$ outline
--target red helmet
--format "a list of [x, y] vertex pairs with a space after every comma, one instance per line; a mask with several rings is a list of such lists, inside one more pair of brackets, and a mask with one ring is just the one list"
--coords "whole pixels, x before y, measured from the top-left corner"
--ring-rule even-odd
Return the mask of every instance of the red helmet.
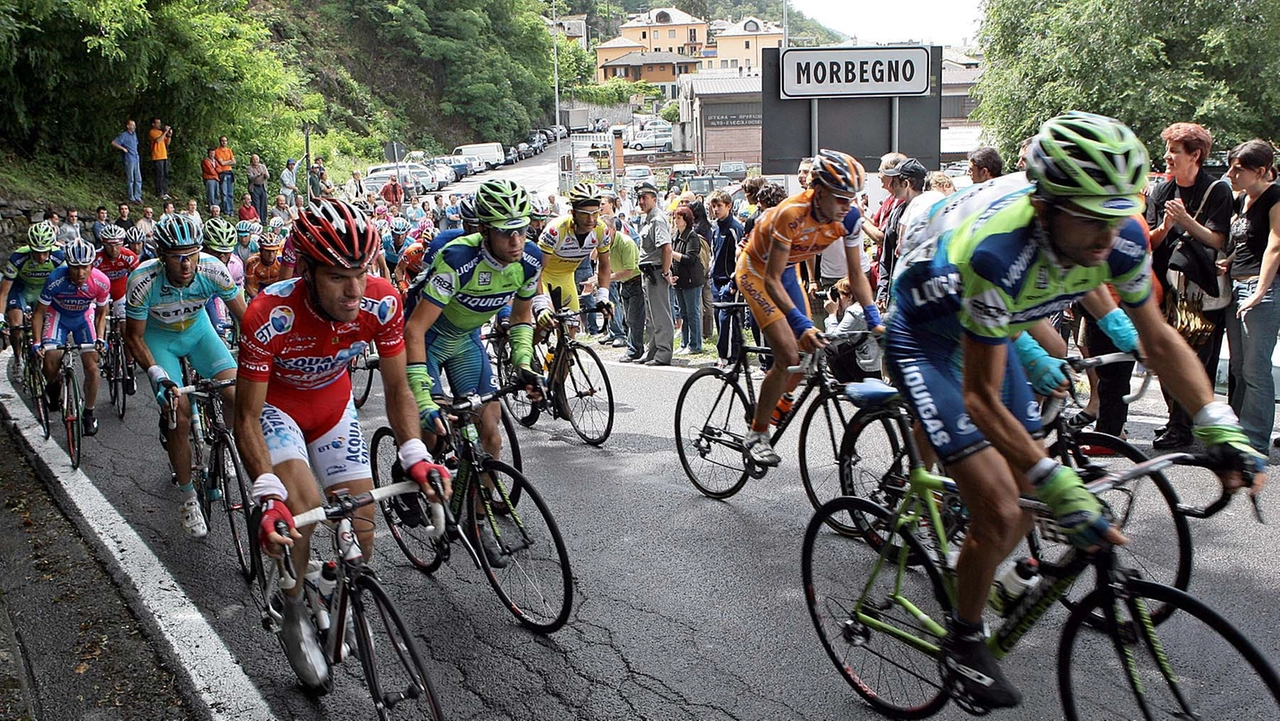
[[297, 250], [313, 262], [322, 265], [349, 268], [363, 268], [374, 260], [379, 243], [374, 227], [361, 210], [341, 200], [322, 199], [308, 206], [298, 217], [292, 237]]

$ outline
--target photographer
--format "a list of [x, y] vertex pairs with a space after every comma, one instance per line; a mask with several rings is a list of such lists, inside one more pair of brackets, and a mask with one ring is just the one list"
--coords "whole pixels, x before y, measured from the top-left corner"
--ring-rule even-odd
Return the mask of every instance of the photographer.
[[165, 200], [169, 200], [168, 189], [168, 149], [173, 133], [171, 126], [163, 125], [160, 117], [154, 117], [151, 122], [151, 127], [149, 131], [150, 155], [153, 166], [155, 189], [156, 195]]

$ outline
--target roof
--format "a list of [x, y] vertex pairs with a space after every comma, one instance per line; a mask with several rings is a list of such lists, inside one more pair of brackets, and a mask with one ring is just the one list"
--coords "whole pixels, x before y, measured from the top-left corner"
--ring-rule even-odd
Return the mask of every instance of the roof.
[[682, 86], [688, 86], [695, 96], [716, 95], [760, 94], [762, 90], [762, 81], [760, 75], [720, 75], [699, 73], [682, 76], [680, 80]]
[[944, 59], [963, 65], [970, 67], [976, 67], [979, 63], [979, 59], [968, 54], [958, 47], [952, 46], [945, 46], [943, 49], [943, 55]]
[[948, 69], [944, 67], [942, 75], [943, 85], [975, 84], [981, 76], [983, 71], [981, 68], [957, 70], [953, 69]]
[[[717, 36], [724, 37], [740, 35], [783, 34], [783, 29], [779, 26], [752, 16], [747, 16], [737, 23], [731, 24], [727, 28], [717, 32]], [[757, 30], [749, 30], [745, 28], [749, 22], [754, 22], [758, 28]]]
[[620, 27], [626, 28], [635, 27], [646, 27], [655, 25], [674, 24], [705, 24], [705, 20], [693, 16], [683, 11], [673, 7], [655, 8], [645, 13], [641, 13], [634, 16]]
[[602, 64], [602, 67], [623, 66], [639, 66], [657, 64], [696, 64], [700, 62], [700, 58], [667, 52], [632, 52]]
[[621, 36], [597, 45], [596, 50], [631, 47], [641, 48], [646, 46], [630, 39]]

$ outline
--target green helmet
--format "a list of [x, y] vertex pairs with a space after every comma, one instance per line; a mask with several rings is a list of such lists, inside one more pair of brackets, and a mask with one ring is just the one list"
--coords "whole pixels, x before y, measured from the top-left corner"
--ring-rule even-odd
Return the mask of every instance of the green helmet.
[[480, 223], [501, 230], [518, 230], [528, 226], [531, 207], [527, 191], [511, 180], [489, 180], [480, 186], [475, 199], [476, 212]]
[[225, 253], [233, 251], [237, 243], [236, 228], [223, 218], [211, 218], [206, 220], [203, 227], [204, 233], [204, 243], [212, 252]]
[[1069, 200], [1086, 211], [1100, 216], [1123, 217], [1142, 211], [1144, 204], [1143, 190], [1146, 184], [1149, 165], [1146, 149], [1132, 131], [1118, 120], [1095, 114], [1073, 111], [1046, 121], [1033, 139], [1026, 156], [1027, 177], [1036, 184], [1038, 195], [1055, 200]]
[[41, 221], [30, 226], [28, 233], [28, 245], [31, 250], [37, 252], [49, 252], [54, 249], [56, 233], [54, 227], [46, 221]]

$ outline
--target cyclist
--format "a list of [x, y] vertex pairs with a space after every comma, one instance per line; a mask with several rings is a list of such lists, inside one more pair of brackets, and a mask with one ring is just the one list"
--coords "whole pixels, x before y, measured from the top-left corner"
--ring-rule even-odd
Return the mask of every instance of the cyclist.
[[25, 314], [30, 311], [38, 298], [48, 275], [63, 263], [63, 252], [56, 247], [56, 232], [50, 224], [42, 222], [31, 226], [28, 231], [28, 244], [19, 248], [10, 255], [3, 271], [3, 279], [0, 283], [0, 297], [6, 298], [6, 317], [9, 328], [12, 348], [22, 348], [21, 336]]
[[[204, 248], [207, 253], [226, 265], [233, 281], [243, 291], [245, 280], [245, 272], [244, 265], [234, 251], [237, 243], [234, 227], [221, 218], [211, 218], [204, 223]], [[230, 339], [232, 330], [232, 321], [224, 301], [216, 296], [208, 300], [206, 309], [218, 335]]]
[[[552, 305], [555, 294], [559, 295], [557, 310], [564, 307], [576, 312], [580, 310], [579, 289], [574, 273], [595, 251], [598, 259], [596, 288], [592, 295], [596, 306], [607, 310], [611, 305], [609, 301], [609, 285], [611, 276], [609, 252], [613, 242], [614, 228], [601, 219], [602, 199], [598, 188], [594, 183], [580, 182], [571, 189], [569, 196], [571, 214], [552, 220], [539, 237], [538, 246], [543, 255], [544, 270], [539, 292], [545, 298], [538, 304], [540, 308]], [[570, 326], [570, 335], [576, 335], [576, 327]], [[544, 315], [540, 313], [540, 325], [545, 324]]]
[[[394, 269], [399, 267], [401, 255], [405, 248], [407, 236], [412, 226], [411, 222], [406, 218], [397, 215], [390, 221], [387, 233], [382, 237], [381, 244], [384, 258], [388, 267]], [[394, 274], [387, 277], [395, 283], [403, 280]]]
[[277, 236], [268, 234], [261, 236], [258, 240], [258, 252], [251, 255], [244, 263], [245, 291], [247, 298], [251, 300], [258, 295], [261, 290], [279, 279], [283, 266], [279, 252], [284, 242]]
[[255, 221], [243, 220], [237, 223], [235, 227], [238, 242], [235, 251], [241, 261], [247, 263], [248, 258], [259, 251], [258, 245], [262, 232], [261, 224]]
[[860, 239], [847, 233], [843, 221], [863, 186], [865, 171], [858, 161], [843, 152], [823, 149], [814, 160], [809, 188], [787, 199], [758, 220], [736, 264], [735, 280], [775, 358], [762, 383], [750, 429], [744, 439], [744, 446], [754, 463], [775, 467], [781, 460], [771, 445], [768, 434], [772, 416], [785, 391], [793, 390], [801, 378], [786, 371], [799, 362], [798, 351], [815, 352], [826, 344], [809, 318], [807, 294], [801, 290], [794, 265], [816, 256], [835, 241], [844, 241], [846, 271], [855, 297], [864, 310], [868, 327], [883, 330], [880, 317], [860, 262]]
[[[50, 409], [57, 407], [61, 389], [56, 379], [63, 352], [57, 348], [69, 339], [77, 345], [92, 344], [101, 347], [107, 315], [104, 309], [109, 305], [111, 283], [103, 272], [93, 267], [95, 252], [93, 246], [80, 238], [70, 242], [64, 249], [66, 264], [55, 269], [48, 276], [39, 295], [39, 302], [32, 315], [33, 333], [42, 340], [33, 347], [34, 352], [43, 358], [45, 378], [47, 382], [46, 398]], [[99, 429], [94, 413], [99, 377], [99, 353], [96, 349], [83, 351], [84, 393], [83, 434], [92, 437]]]
[[[189, 443], [190, 405], [185, 397], [175, 397], [170, 393], [183, 379], [180, 359], [185, 358], [200, 376], [220, 380], [235, 377], [235, 361], [217, 334], [205, 310], [209, 297], [220, 296], [238, 321], [246, 310], [243, 296], [223, 263], [201, 251], [202, 228], [194, 218], [180, 214], [166, 216], [157, 223], [155, 237], [161, 257], [144, 263], [128, 277], [126, 341], [136, 361], [146, 369], [160, 409], [161, 436], [175, 474], [173, 478], [181, 495], [180, 516], [185, 533], [199, 539], [208, 533], [191, 478], [191, 451]], [[234, 407], [234, 389], [223, 390], [227, 407]], [[176, 411], [176, 427], [170, 430], [166, 419], [169, 409]]]
[[550, 217], [550, 211], [545, 201], [535, 195], [530, 194], [530, 204], [531, 210], [529, 218], [530, 222], [526, 233], [526, 237], [540, 238], [546, 224]]
[[[513, 319], [509, 331], [512, 363], [533, 398], [539, 397], [540, 379], [530, 369], [532, 354], [532, 304], [542, 266], [542, 255], [535, 243], [526, 239], [524, 231], [528, 224], [529, 202], [527, 191], [509, 180], [490, 180], [481, 185], [474, 201], [481, 232], [460, 237], [439, 250], [417, 291], [423, 302], [415, 302], [406, 325], [408, 376], [425, 432], [437, 435], [444, 433], [440, 409], [431, 392], [440, 388], [440, 370], [447, 371], [451, 393], [456, 397], [496, 392], [492, 370], [479, 329], [514, 297]], [[495, 458], [501, 452], [500, 404], [491, 402], [479, 413], [481, 444]], [[490, 534], [482, 534], [482, 544], [489, 559], [497, 567], [507, 563]]]
[[155, 257], [154, 250], [149, 237], [141, 227], [136, 225], [126, 231], [124, 245], [138, 258], [139, 264]]
[[[254, 301], [245, 317], [239, 360], [235, 437], [247, 472], [255, 478], [253, 498], [265, 506], [260, 534], [263, 545], [276, 555], [281, 545], [291, 545], [298, 578], [307, 570], [311, 529], [295, 530], [292, 515], [322, 504], [322, 494], [345, 490], [357, 495], [373, 488], [368, 451], [352, 397], [348, 363], [372, 342], [378, 346], [388, 418], [399, 443], [399, 458], [409, 475], [422, 484], [430, 500], [439, 500], [428, 484], [428, 472], [439, 471], [448, 494], [448, 470], [431, 462], [419, 434], [416, 407], [406, 379], [402, 300], [388, 281], [368, 274], [379, 243], [365, 214], [343, 201], [320, 199], [299, 214], [294, 234], [301, 262], [299, 276], [269, 287]], [[306, 686], [313, 688], [326, 684], [328, 670], [299, 584], [285, 593], [282, 638], [290, 664]], [[356, 511], [365, 522], [354, 525], [364, 554], [373, 557], [374, 505]], [[287, 538], [276, 533], [275, 522], [282, 521], [291, 529]]]
[[403, 294], [408, 292], [415, 279], [419, 277], [425, 266], [425, 260], [428, 249], [434, 237], [432, 229], [420, 234], [418, 239], [406, 246], [400, 256], [399, 262], [395, 270], [395, 276], [399, 279], [396, 286]]
[[[1031, 518], [1016, 505], [1020, 493], [1034, 493], [1053, 509], [1059, 524], [1082, 549], [1125, 540], [1107, 521], [1097, 498], [1087, 491], [1075, 470], [1052, 460], [1036, 437], [1040, 432], [1039, 414], [1022, 365], [1040, 382], [1054, 372], [1065, 389], [1060, 362], [1051, 361], [1025, 331], [1075, 301], [1082, 302], [1119, 346], [1133, 348], [1140, 338], [1148, 362], [1184, 406], [1195, 410], [1196, 434], [1211, 453], [1238, 470], [1219, 473], [1227, 489], [1240, 486], [1240, 470], [1263, 470], [1265, 459], [1251, 449], [1230, 406], [1214, 400], [1212, 387], [1185, 341], [1165, 322], [1151, 295], [1150, 257], [1141, 223], [1131, 216], [1141, 212], [1149, 160], [1142, 144], [1120, 121], [1076, 111], [1045, 122], [1028, 151], [1026, 176], [1005, 176], [968, 193], [956, 195], [908, 230], [908, 253], [900, 261], [887, 337], [888, 368], [924, 426], [924, 433], [956, 482], [972, 518], [958, 562], [958, 602], [944, 646], [944, 659], [965, 694], [989, 708], [1016, 706], [1022, 697], [1003, 674], [983, 642], [982, 613], [996, 569], [1030, 529]], [[1106, 282], [1116, 290], [1126, 310], [1118, 310], [1107, 292], [1092, 292]]]
[[[102, 230], [102, 247], [98, 250], [93, 266], [104, 273], [110, 282], [110, 294], [111, 302], [110, 317], [119, 324], [122, 332], [126, 313], [126, 293], [129, 274], [138, 267], [142, 261], [132, 250], [124, 247], [128, 234], [117, 226], [111, 225]], [[126, 378], [125, 389], [127, 394], [132, 395], [136, 390], [136, 380], [130, 375]]]

